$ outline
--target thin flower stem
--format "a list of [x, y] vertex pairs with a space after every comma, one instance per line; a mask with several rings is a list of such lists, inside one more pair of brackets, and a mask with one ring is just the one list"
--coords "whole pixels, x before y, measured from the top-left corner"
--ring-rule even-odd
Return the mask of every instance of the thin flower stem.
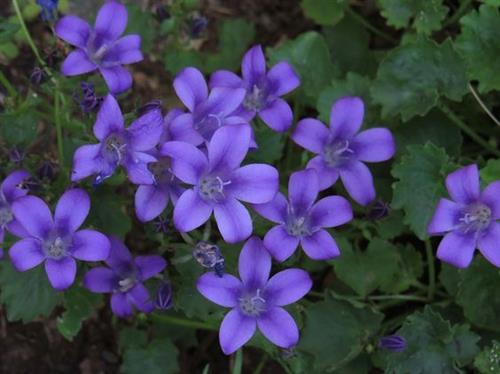
[[384, 31], [380, 30], [374, 26], [369, 22], [366, 20], [358, 13], [349, 7], [347, 7], [347, 13], [356, 21], [375, 34], [388, 41], [394, 44], [398, 44], [398, 41], [390, 35]]
[[427, 302], [428, 300], [426, 297], [414, 295], [396, 294], [394, 295], [381, 295], [371, 296], [367, 298], [370, 300], [376, 301], [389, 300], [401, 300], [414, 301]]
[[9, 81], [2, 71], [0, 71], [0, 83], [2, 83], [6, 89], [9, 96], [13, 97], [17, 96], [17, 93], [15, 88], [14, 87]]
[[427, 297], [428, 300], [433, 300], [435, 292], [436, 284], [435, 264], [434, 261], [433, 249], [430, 240], [426, 238], [425, 243], [426, 253], [428, 269], [429, 284], [428, 288]]
[[478, 134], [473, 130], [454, 113], [449, 107], [442, 103], [439, 107], [442, 112], [458, 127], [470, 137], [474, 141], [479, 145], [480, 145], [486, 150], [498, 157], [500, 157], [500, 151], [491, 145]]
[[243, 359], [242, 348], [241, 348], [237, 350], [233, 368], [232, 370], [232, 374], [240, 374], [242, 373]]
[[462, 1], [459, 7], [451, 17], [443, 23], [443, 28], [455, 23], [457, 21], [468, 11], [469, 7], [472, 2], [472, 0], [464, 0], [466, 1]]
[[54, 99], [54, 119], [56, 127], [57, 141], [58, 150], [59, 158], [61, 165], [64, 169], [64, 157], [63, 138], [61, 121], [60, 114], [60, 97], [57, 92], [55, 92]]
[[202, 236], [203, 241], [208, 241], [210, 237], [211, 233], [211, 220], [209, 219], [206, 224], [204, 228], [203, 237]]
[[17, 0], [12, 0], [13, 5], [18, 19], [21, 27], [24, 33], [26, 38], [29, 45], [36, 57], [41, 66], [45, 67], [46, 65], [45, 61], [42, 59], [40, 54], [29, 32], [22, 16], [22, 14]]
[[190, 235], [189, 234], [181, 232], [180, 233], [180, 234], [183, 239], [187, 244], [192, 245], [194, 244], [194, 242]]
[[476, 100], [489, 117], [494, 121], [497, 126], [500, 126], [500, 122], [491, 112], [487, 107], [479, 96], [478, 94], [470, 83], [468, 85], [469, 90], [472, 94]]
[[253, 374], [261, 374], [262, 370], [264, 369], [265, 365], [266, 364], [268, 360], [268, 356], [267, 353], [264, 352], [261, 360], [255, 370], [254, 370]]
[[213, 331], [217, 331], [218, 327], [209, 324], [201, 321], [195, 321], [186, 319], [163, 314], [158, 314], [154, 313], [156, 314], [152, 314], [152, 318], [156, 319], [157, 321], [166, 323], [174, 325], [186, 327], [195, 329], [199, 329]]

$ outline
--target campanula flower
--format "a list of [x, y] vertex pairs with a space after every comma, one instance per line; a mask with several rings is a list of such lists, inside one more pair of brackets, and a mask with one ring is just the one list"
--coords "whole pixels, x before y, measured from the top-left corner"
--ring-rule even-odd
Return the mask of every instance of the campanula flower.
[[56, 35], [77, 48], [67, 56], [61, 67], [62, 73], [67, 76], [72, 76], [84, 74], [97, 70], [102, 74], [111, 93], [116, 94], [124, 92], [132, 86], [132, 76], [122, 65], [135, 63], [142, 60], [143, 56], [140, 50], [141, 40], [140, 35], [128, 35], [121, 37], [126, 28], [128, 15], [125, 6], [116, 1], [108, 1], [99, 9], [93, 29], [84, 19], [71, 15], [66, 16], [59, 20], [55, 27]]
[[309, 118], [299, 121], [292, 137], [295, 142], [304, 148], [318, 155], [308, 163], [307, 168], [316, 169], [321, 177], [319, 181], [321, 190], [328, 188], [336, 182], [339, 176], [350, 196], [359, 204], [366, 205], [375, 199], [375, 191], [372, 174], [364, 162], [381, 162], [389, 159], [395, 154], [395, 143], [391, 132], [385, 128], [372, 128], [358, 133], [363, 121], [364, 113], [364, 103], [359, 97], [344, 97], [333, 104], [330, 116], [330, 128], [326, 127], [323, 123], [315, 119]]
[[83, 282], [84, 286], [91, 291], [97, 293], [111, 293], [111, 307], [114, 314], [120, 317], [127, 317], [132, 315], [134, 311], [134, 307], [144, 313], [148, 313], [154, 310], [154, 303], [150, 296], [148, 290], [143, 283], [164, 270], [167, 264], [165, 260], [160, 256], [154, 255], [138, 256], [134, 259], [126, 246], [116, 237], [110, 235], [109, 239], [111, 246], [109, 257], [104, 261], [108, 267], [97, 267], [90, 270], [86, 273]]
[[44, 262], [46, 272], [52, 287], [58, 290], [64, 290], [71, 286], [75, 279], [77, 268], [75, 259], [85, 261], [103, 261], [109, 256], [110, 243], [106, 236], [94, 230], [78, 230], [88, 215], [90, 207], [90, 199], [87, 193], [81, 189], [70, 189], [63, 194], [56, 205], [54, 216], [44, 201], [37, 197], [27, 196], [17, 199], [12, 205], [12, 211], [16, 219], [23, 227], [28, 234], [10, 248], [9, 254], [15, 268], [19, 271], [26, 271]]
[[210, 141], [215, 131], [221, 127], [228, 125], [242, 124], [248, 126], [247, 121], [240, 117], [234, 116], [234, 111], [239, 107], [243, 100], [245, 95], [245, 90], [241, 88], [216, 87], [209, 92], [205, 79], [200, 71], [195, 68], [189, 67], [181, 71], [174, 80], [173, 85], [176, 93], [179, 98], [184, 104], [188, 108], [189, 112], [178, 116], [173, 120], [172, 124], [174, 128], [184, 130], [184, 141], [197, 145], [201, 144], [205, 141]]
[[72, 181], [78, 181], [97, 173], [95, 184], [99, 183], [113, 174], [117, 167], [122, 166], [126, 169], [129, 179], [136, 184], [154, 184], [154, 176], [148, 168], [148, 164], [157, 161], [155, 157], [147, 153], [155, 147], [162, 131], [163, 119], [159, 110], [152, 110], [135, 120], [128, 128], [124, 128], [124, 120], [117, 101], [112, 95], [108, 94], [102, 104], [97, 116], [93, 129], [94, 134], [99, 141], [99, 144], [85, 145], [78, 148], [74, 155], [73, 164]]
[[378, 344], [379, 347], [382, 348], [389, 350], [393, 352], [401, 352], [405, 350], [407, 346], [407, 342], [405, 338], [401, 336], [397, 335], [388, 335], [390, 336], [385, 336], [380, 338]]
[[233, 243], [246, 239], [251, 235], [253, 227], [249, 212], [240, 201], [252, 203], [264, 203], [273, 199], [278, 189], [278, 172], [274, 167], [263, 164], [240, 165], [248, 151], [250, 144], [250, 126], [225, 126], [217, 130], [207, 146], [207, 155], [191, 144], [177, 141], [167, 142], [161, 147], [161, 153], [172, 158], [172, 173], [180, 179], [193, 187], [185, 191], [180, 197], [175, 206], [173, 215], [176, 228], [182, 232], [190, 231], [198, 227], [208, 220], [213, 212], [220, 232], [226, 242]]
[[220, 345], [224, 353], [228, 355], [233, 353], [251, 339], [257, 327], [266, 338], [274, 344], [283, 348], [291, 348], [298, 342], [299, 332], [296, 323], [289, 313], [282, 307], [297, 301], [310, 291], [313, 282], [306, 271], [299, 269], [287, 269], [276, 274], [269, 279], [271, 267], [271, 258], [258, 237], [252, 237], [246, 242], [239, 256], [238, 268], [241, 281], [234, 276], [227, 274], [220, 277], [213, 273], [206, 273], [199, 278], [197, 284], [197, 289], [205, 297], [216, 304], [232, 309], [224, 318], [220, 327], [219, 336]]
[[264, 239], [264, 244], [272, 256], [279, 261], [284, 261], [292, 255], [300, 243], [304, 251], [311, 259], [318, 260], [331, 259], [341, 254], [335, 241], [325, 228], [335, 227], [352, 220], [353, 214], [350, 204], [345, 198], [338, 196], [328, 196], [315, 203], [319, 190], [319, 179], [317, 173], [313, 168], [294, 173], [290, 176], [288, 188], [289, 197], [288, 201], [284, 195], [278, 192], [273, 200], [264, 204], [256, 204], [252, 207], [262, 216], [278, 224], [267, 233]]
[[481, 193], [478, 166], [474, 164], [462, 168], [448, 175], [446, 179], [446, 187], [451, 199], [442, 198], [439, 202], [428, 228], [428, 233], [432, 235], [444, 235], [437, 251], [437, 258], [459, 268], [467, 268], [471, 262], [476, 248], [480, 251], [485, 258], [495, 266], [500, 267], [500, 216], [500, 180], [489, 184]]
[[290, 64], [284, 61], [277, 64], [266, 73], [266, 63], [264, 54], [261, 45], [256, 45], [246, 52], [241, 65], [242, 78], [229, 71], [223, 70], [213, 73], [210, 79], [210, 88], [221, 87], [244, 88], [246, 93], [242, 104], [237, 113], [248, 121], [252, 120], [257, 114], [271, 129], [280, 132], [286, 131], [292, 125], [293, 115], [292, 111], [288, 103], [280, 97], [292, 91], [300, 85], [299, 78]]

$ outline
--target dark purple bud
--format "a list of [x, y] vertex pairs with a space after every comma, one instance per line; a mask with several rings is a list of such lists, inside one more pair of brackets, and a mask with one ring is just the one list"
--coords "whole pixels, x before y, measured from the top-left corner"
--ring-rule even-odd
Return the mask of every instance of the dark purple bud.
[[136, 110], [136, 115], [140, 117], [141, 116], [153, 110], [162, 110], [162, 101], [158, 99], [155, 99], [151, 101], [140, 107]]
[[45, 180], [50, 181], [54, 179], [54, 174], [55, 176], [53, 164], [48, 161], [44, 161], [38, 170], [38, 176], [40, 180]]
[[193, 16], [189, 21], [189, 34], [192, 39], [197, 39], [201, 37], [203, 33], [206, 29], [208, 25], [208, 20], [206, 17], [202, 16]]
[[36, 0], [36, 3], [40, 6], [41, 10], [41, 17], [43, 21], [48, 22], [54, 21], [57, 17], [57, 12], [58, 0]]
[[80, 105], [81, 110], [85, 113], [97, 112], [104, 98], [99, 97], [95, 94], [94, 85], [88, 82], [81, 82], [80, 87], [81, 85], [81, 92], [73, 95], [74, 100]]
[[165, 5], [159, 4], [155, 6], [155, 15], [157, 19], [160, 23], [166, 20], [171, 18], [171, 15], [167, 6]]
[[155, 232], [159, 233], [163, 233], [165, 234], [169, 232], [170, 230], [169, 223], [170, 225], [170, 220], [164, 216], [160, 214], [153, 222]]
[[390, 210], [390, 208], [389, 203], [379, 200], [373, 204], [367, 214], [367, 217], [371, 220], [377, 220], [381, 219], [385, 217], [389, 214]]
[[37, 86], [41, 84], [44, 80], [45, 76], [45, 72], [40, 68], [39, 67], [35, 67], [32, 71], [30, 75], [30, 81], [32, 85]]
[[206, 268], [212, 269], [220, 277], [222, 277], [224, 273], [224, 259], [221, 254], [220, 249], [216, 245], [201, 241], [196, 246], [193, 252], [193, 256], [200, 265]]
[[284, 359], [291, 359], [296, 356], [295, 347], [291, 347], [289, 348], [285, 348], [281, 350], [281, 354]]
[[16, 146], [14, 146], [9, 152], [9, 157], [10, 161], [16, 164], [20, 164], [24, 159], [25, 155], [23, 151], [21, 150]]
[[378, 346], [385, 349], [395, 352], [401, 352], [405, 350], [407, 346], [407, 344], [406, 339], [401, 336], [397, 335], [390, 335], [388, 336], [382, 337], [379, 339]]
[[158, 287], [157, 286], [155, 305], [156, 308], [162, 310], [167, 310], [172, 307], [172, 297], [173, 295], [171, 283], [168, 281], [159, 280]]

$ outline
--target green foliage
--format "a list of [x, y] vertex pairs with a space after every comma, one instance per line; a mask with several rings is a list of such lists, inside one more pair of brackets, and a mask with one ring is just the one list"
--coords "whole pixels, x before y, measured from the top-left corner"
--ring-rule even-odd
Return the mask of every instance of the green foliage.
[[284, 137], [283, 135], [272, 130], [267, 126], [261, 123], [259, 126], [254, 128], [255, 140], [259, 147], [258, 149], [250, 152], [247, 159], [249, 163], [272, 163], [282, 158], [284, 146]]
[[157, 36], [156, 29], [155, 21], [151, 12], [145, 11], [137, 4], [127, 4], [128, 16], [128, 21], [127, 25], [126, 34], [139, 34], [141, 37], [141, 48], [143, 53], [147, 53], [151, 51], [155, 37]]
[[339, 22], [344, 15], [344, 11], [349, 4], [347, 0], [302, 0], [301, 4], [304, 11], [305, 15], [313, 20], [317, 23], [321, 25], [328, 25], [332, 26]]
[[35, 138], [37, 133], [38, 117], [35, 111], [29, 109], [29, 108], [24, 107], [17, 111], [2, 113], [0, 115], [0, 137], [10, 144], [15, 145], [28, 146]]
[[481, 374], [494, 374], [500, 372], [500, 343], [497, 341], [493, 341], [491, 346], [485, 347], [481, 352], [476, 358], [474, 362], [474, 365]]
[[489, 159], [485, 167], [484, 167], [480, 170], [480, 174], [481, 180], [485, 186], [486, 185], [487, 185], [495, 181], [496, 181], [500, 180], [500, 159]]
[[143, 346], [131, 346], [125, 350], [121, 367], [121, 372], [124, 374], [141, 374], [145, 373], [152, 374], [171, 374], [178, 373], [179, 371], [177, 360], [178, 351], [174, 344], [168, 339], [156, 339]]

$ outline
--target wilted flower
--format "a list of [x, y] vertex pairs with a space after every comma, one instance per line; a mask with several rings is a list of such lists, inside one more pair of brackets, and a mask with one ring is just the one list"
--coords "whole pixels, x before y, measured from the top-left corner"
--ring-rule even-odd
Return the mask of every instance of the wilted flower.
[[112, 0], [107, 2], [100, 8], [93, 28], [84, 20], [73, 15], [66, 16], [59, 20], [55, 27], [56, 34], [62, 39], [77, 48], [67, 56], [61, 67], [62, 73], [67, 76], [73, 76], [88, 73], [98, 69], [103, 76], [110, 90], [114, 94], [122, 93], [130, 88], [132, 84], [132, 75], [121, 65], [135, 63], [142, 60], [143, 56], [140, 50], [141, 39], [139, 35], [129, 35], [120, 37], [125, 30], [128, 16], [126, 7], [118, 2]]
[[257, 45], [248, 50], [243, 59], [241, 68], [243, 80], [231, 71], [222, 70], [216, 72], [211, 76], [210, 83], [210, 88], [220, 87], [243, 88], [245, 89], [246, 94], [241, 106], [235, 114], [249, 120], [253, 119], [257, 115], [272, 129], [279, 132], [285, 131], [292, 125], [293, 115], [292, 111], [287, 102], [279, 97], [292, 91], [299, 86], [300, 82], [299, 78], [291, 66], [288, 62], [279, 62], [266, 73], [266, 63], [264, 54], [261, 46]]
[[81, 110], [85, 113], [89, 113], [94, 112], [98, 110], [103, 100], [103, 98], [96, 95], [93, 84], [89, 82], [81, 82], [80, 87], [81, 85], [81, 94], [76, 94], [73, 96], [75, 100], [80, 106]]
[[219, 247], [216, 245], [201, 241], [196, 246], [193, 252], [193, 256], [200, 265], [206, 268], [211, 269], [220, 277], [222, 277], [224, 273], [224, 258], [221, 253]]
[[407, 345], [406, 339], [404, 337], [397, 335], [391, 335], [383, 337], [380, 338], [378, 343], [379, 347], [395, 352], [401, 352], [405, 350]]
[[170, 225], [170, 220], [163, 215], [159, 215], [153, 222], [155, 232], [160, 233], [168, 233], [170, 230], [169, 223]]
[[189, 27], [188, 25], [189, 30], [189, 34], [190, 38], [195, 39], [197, 39], [201, 37], [203, 33], [206, 29], [208, 25], [208, 20], [206, 17], [199, 15], [195, 15], [189, 19]]
[[148, 164], [158, 160], [147, 152], [155, 147], [162, 131], [162, 118], [159, 110], [153, 110], [133, 122], [128, 128], [124, 128], [124, 121], [121, 111], [115, 98], [108, 94], [102, 104], [93, 128], [94, 134], [101, 143], [82, 146], [75, 151], [73, 163], [72, 181], [78, 181], [93, 174], [97, 175], [94, 183], [98, 184], [112, 175], [117, 167], [122, 166], [126, 169], [129, 179], [136, 184], [153, 184], [155, 180], [152, 174], [148, 168]]
[[141, 116], [152, 110], [162, 110], [162, 101], [159, 99], [155, 99], [151, 101], [140, 107], [136, 110], [136, 114], [137, 116]]
[[172, 286], [169, 281], [160, 280], [157, 287], [155, 305], [156, 309], [163, 310], [167, 310], [171, 308], [173, 300]]
[[90, 207], [90, 200], [88, 194], [82, 189], [70, 189], [63, 194], [56, 205], [55, 213], [53, 217], [49, 208], [44, 201], [37, 197], [27, 196], [17, 199], [12, 205], [12, 211], [16, 219], [23, 227], [27, 234], [10, 248], [9, 254], [15, 268], [19, 271], [26, 271], [45, 261], [45, 269], [52, 287], [58, 290], [64, 290], [73, 284], [76, 275], [77, 267], [75, 259], [86, 261], [101, 261], [107, 258], [110, 246], [109, 241], [103, 234], [93, 230], [81, 230], [77, 231], [88, 215]]
[[228, 355], [234, 352], [251, 339], [257, 327], [267, 339], [277, 346], [284, 348], [291, 348], [298, 342], [299, 332], [295, 322], [288, 312], [281, 307], [295, 302], [308, 293], [312, 286], [312, 282], [307, 272], [300, 269], [288, 269], [278, 273], [269, 279], [271, 267], [271, 258], [258, 237], [252, 237], [246, 243], [240, 253], [238, 267], [241, 281], [232, 275], [224, 274], [221, 278], [213, 273], [206, 273], [200, 277], [197, 283], [197, 290], [209, 300], [219, 305], [233, 309], [224, 318], [220, 327], [219, 340], [223, 352]]
[[111, 300], [111, 307], [114, 314], [120, 317], [127, 317], [133, 314], [133, 306], [144, 313], [148, 313], [154, 310], [154, 304], [147, 289], [142, 283], [164, 270], [167, 264], [165, 260], [160, 256], [154, 255], [138, 256], [134, 259], [126, 246], [116, 237], [110, 235], [109, 240], [111, 244], [109, 255], [105, 262], [108, 267], [97, 267], [90, 270], [86, 273], [83, 282], [84, 286], [91, 291], [97, 293], [112, 293]]
[[12, 163], [17, 164], [21, 164], [25, 157], [25, 153], [20, 149], [16, 146], [13, 146], [9, 152], [9, 158]]
[[33, 86], [37, 86], [41, 84], [45, 78], [45, 73], [43, 69], [39, 67], [35, 67], [32, 71], [30, 75], [30, 81]]
[[395, 151], [395, 144], [391, 132], [385, 128], [372, 128], [358, 133], [363, 121], [364, 113], [364, 103], [359, 97], [344, 97], [333, 104], [330, 116], [330, 129], [318, 120], [310, 118], [299, 121], [292, 137], [295, 142], [306, 149], [317, 154], [308, 164], [307, 167], [316, 169], [321, 177], [319, 181], [321, 191], [333, 185], [340, 177], [349, 195], [359, 204], [366, 205], [376, 197], [372, 174], [363, 162], [380, 162], [390, 159]]
[[250, 143], [250, 126], [234, 126], [224, 126], [216, 132], [207, 146], [208, 150], [207, 155], [191, 144], [175, 141], [165, 143], [161, 149], [161, 154], [172, 158], [171, 168], [174, 175], [184, 182], [193, 186], [181, 195], [174, 208], [174, 223], [177, 229], [182, 232], [190, 231], [198, 227], [208, 220], [213, 212], [220, 232], [225, 241], [234, 243], [248, 238], [252, 232], [252, 221], [248, 211], [239, 200], [251, 203], [264, 203], [270, 201], [276, 194], [278, 187], [278, 172], [274, 167], [263, 164], [240, 165], [248, 151]]
[[372, 220], [379, 220], [385, 217], [389, 214], [390, 208], [390, 207], [389, 203], [380, 200], [376, 202], [370, 207], [370, 208], [367, 214], [368, 218]]
[[446, 177], [446, 187], [452, 200], [442, 198], [439, 202], [433, 217], [428, 227], [429, 234], [445, 235], [439, 246], [437, 252], [438, 258], [459, 268], [466, 268], [471, 263], [476, 247], [487, 260], [495, 266], [500, 267], [500, 222], [500, 180], [489, 184], [481, 193], [478, 166], [474, 164], [459, 169]]
[[57, 12], [58, 0], [36, 0], [37, 5], [39, 5], [41, 9], [41, 16], [42, 20], [47, 21], [45, 22], [54, 21], [57, 17]]
[[279, 191], [273, 200], [267, 203], [253, 205], [254, 209], [262, 216], [278, 224], [267, 233], [264, 239], [265, 246], [274, 258], [280, 261], [284, 261], [290, 257], [300, 243], [304, 251], [311, 259], [320, 260], [331, 259], [341, 254], [335, 241], [325, 228], [335, 227], [348, 222], [352, 220], [353, 214], [349, 202], [341, 196], [328, 196], [315, 203], [319, 190], [319, 179], [315, 169], [307, 169], [303, 171], [293, 173], [290, 178], [288, 187], [289, 201]]

